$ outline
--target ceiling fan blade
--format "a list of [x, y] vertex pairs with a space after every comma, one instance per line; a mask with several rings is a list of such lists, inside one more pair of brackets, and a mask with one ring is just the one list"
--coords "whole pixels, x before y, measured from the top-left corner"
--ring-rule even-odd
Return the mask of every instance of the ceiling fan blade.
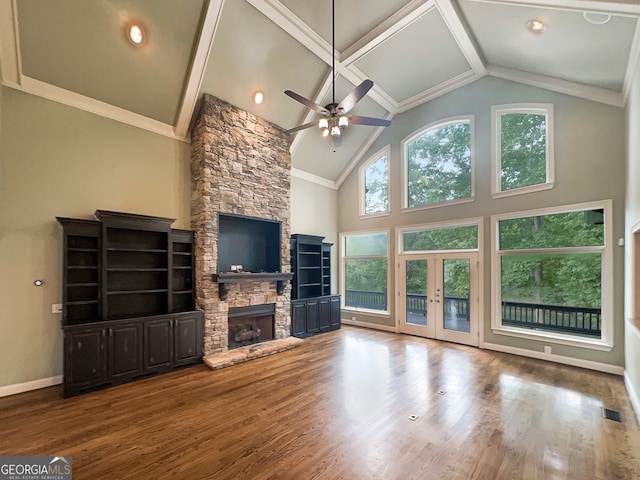
[[382, 126], [384, 127], [392, 125], [389, 120], [377, 118], [363, 116], [353, 115], [348, 116], [350, 123], [359, 125], [376, 126]]
[[360, 100], [364, 97], [373, 86], [373, 82], [367, 79], [359, 85], [349, 94], [342, 100], [338, 106], [338, 111], [341, 113], [348, 113], [356, 104]]
[[318, 121], [313, 121], [293, 128], [285, 131], [285, 133], [289, 133], [288, 134], [301, 130], [313, 127], [315, 127], [318, 125]]
[[306, 106], [310, 109], [317, 112], [322, 114], [329, 115], [329, 111], [323, 107], [290, 90], [286, 90], [284, 93], [292, 98]]
[[340, 147], [342, 144], [342, 136], [340, 135], [336, 136], [332, 136], [333, 140], [333, 143], [335, 147]]

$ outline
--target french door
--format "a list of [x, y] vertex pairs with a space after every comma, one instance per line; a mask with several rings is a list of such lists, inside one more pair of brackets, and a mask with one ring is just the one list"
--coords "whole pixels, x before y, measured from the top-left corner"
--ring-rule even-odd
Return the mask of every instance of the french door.
[[478, 252], [457, 252], [449, 253], [400, 255], [398, 284], [399, 284], [397, 307], [399, 318], [399, 330], [405, 333], [470, 345], [478, 347]]

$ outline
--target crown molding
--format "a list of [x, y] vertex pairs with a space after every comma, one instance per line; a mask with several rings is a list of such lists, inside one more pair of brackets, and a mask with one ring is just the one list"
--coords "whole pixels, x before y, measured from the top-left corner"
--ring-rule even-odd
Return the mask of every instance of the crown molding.
[[292, 167], [291, 170], [291, 176], [313, 183], [317, 184], [337, 191], [338, 187], [335, 182], [332, 181], [323, 177], [318, 176], [302, 170]]
[[398, 114], [407, 111], [420, 105], [475, 81], [485, 75], [478, 75], [471, 69], [458, 75], [427, 90], [413, 96], [398, 105]]
[[89, 97], [22, 75], [18, 90], [101, 116], [171, 138], [184, 142], [189, 144], [189, 139], [175, 134], [173, 126], [155, 120]]
[[535, 74], [529, 73], [492, 65], [488, 65], [487, 70], [488, 74], [492, 76], [528, 85], [593, 101], [617, 107], [623, 107], [624, 103], [623, 94], [614, 91], [596, 87], [593, 87], [573, 82]]

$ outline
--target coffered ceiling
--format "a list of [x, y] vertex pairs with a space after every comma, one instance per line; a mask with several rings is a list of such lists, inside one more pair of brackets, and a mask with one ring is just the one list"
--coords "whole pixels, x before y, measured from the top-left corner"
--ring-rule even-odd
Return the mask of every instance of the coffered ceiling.
[[[315, 120], [318, 116], [283, 93], [287, 88], [323, 106], [332, 101], [331, 0], [0, 0], [0, 58], [4, 85], [181, 140], [189, 139], [189, 123], [202, 93], [211, 94], [287, 129]], [[367, 77], [375, 83], [373, 89], [350, 113], [392, 119], [396, 115], [488, 74], [620, 107], [624, 105], [640, 47], [640, 1], [625, 0], [336, 0], [336, 98], [338, 102]], [[336, 148], [313, 127], [292, 135], [292, 163], [294, 174], [331, 186], [339, 185], [351, 165], [360, 160], [382, 128], [352, 125], [344, 131], [342, 147]], [[125, 36], [125, 29], [131, 21], [140, 22], [147, 36], [141, 47], [132, 45]], [[531, 19], [543, 20], [547, 30], [537, 34], [526, 29]], [[252, 95], [259, 90], [265, 93], [264, 103], [255, 105]]]

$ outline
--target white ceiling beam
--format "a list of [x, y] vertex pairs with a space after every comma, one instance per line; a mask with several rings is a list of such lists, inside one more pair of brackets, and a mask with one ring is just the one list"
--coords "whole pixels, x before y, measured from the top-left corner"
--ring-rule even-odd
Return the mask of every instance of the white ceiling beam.
[[379, 25], [370, 32], [344, 51], [341, 56], [341, 62], [346, 65], [351, 65], [359, 59], [391, 37], [427, 13], [435, 7], [434, 0], [413, 0]]
[[338, 187], [335, 182], [330, 180], [293, 167], [291, 169], [291, 176], [332, 189], [337, 191]]
[[331, 65], [332, 61], [332, 46], [314, 31], [298, 17], [277, 0], [245, 0], [249, 3], [275, 24], [281, 28], [326, 63]]
[[180, 109], [176, 120], [175, 133], [177, 137], [185, 137], [188, 133], [192, 117], [198, 100], [198, 96], [206, 70], [208, 60], [213, 43], [215, 35], [220, 19], [224, 0], [210, 0], [207, 4], [199, 37], [198, 36], [196, 50], [183, 94]]
[[489, 75], [524, 84], [597, 102], [617, 107], [624, 107], [624, 100], [622, 94], [614, 91], [550, 77], [506, 68], [497, 66], [489, 65], [487, 71]]
[[3, 84], [15, 88], [19, 88], [22, 73], [22, 69], [19, 51], [18, 20], [17, 19], [17, 6], [14, 0], [0, 0], [0, 63], [2, 71], [2, 76]]
[[483, 77], [486, 73], [485, 63], [482, 57], [480, 49], [471, 33], [461, 19], [463, 16], [450, 0], [435, 0], [436, 5], [443, 19], [466, 59], [475, 74]]

